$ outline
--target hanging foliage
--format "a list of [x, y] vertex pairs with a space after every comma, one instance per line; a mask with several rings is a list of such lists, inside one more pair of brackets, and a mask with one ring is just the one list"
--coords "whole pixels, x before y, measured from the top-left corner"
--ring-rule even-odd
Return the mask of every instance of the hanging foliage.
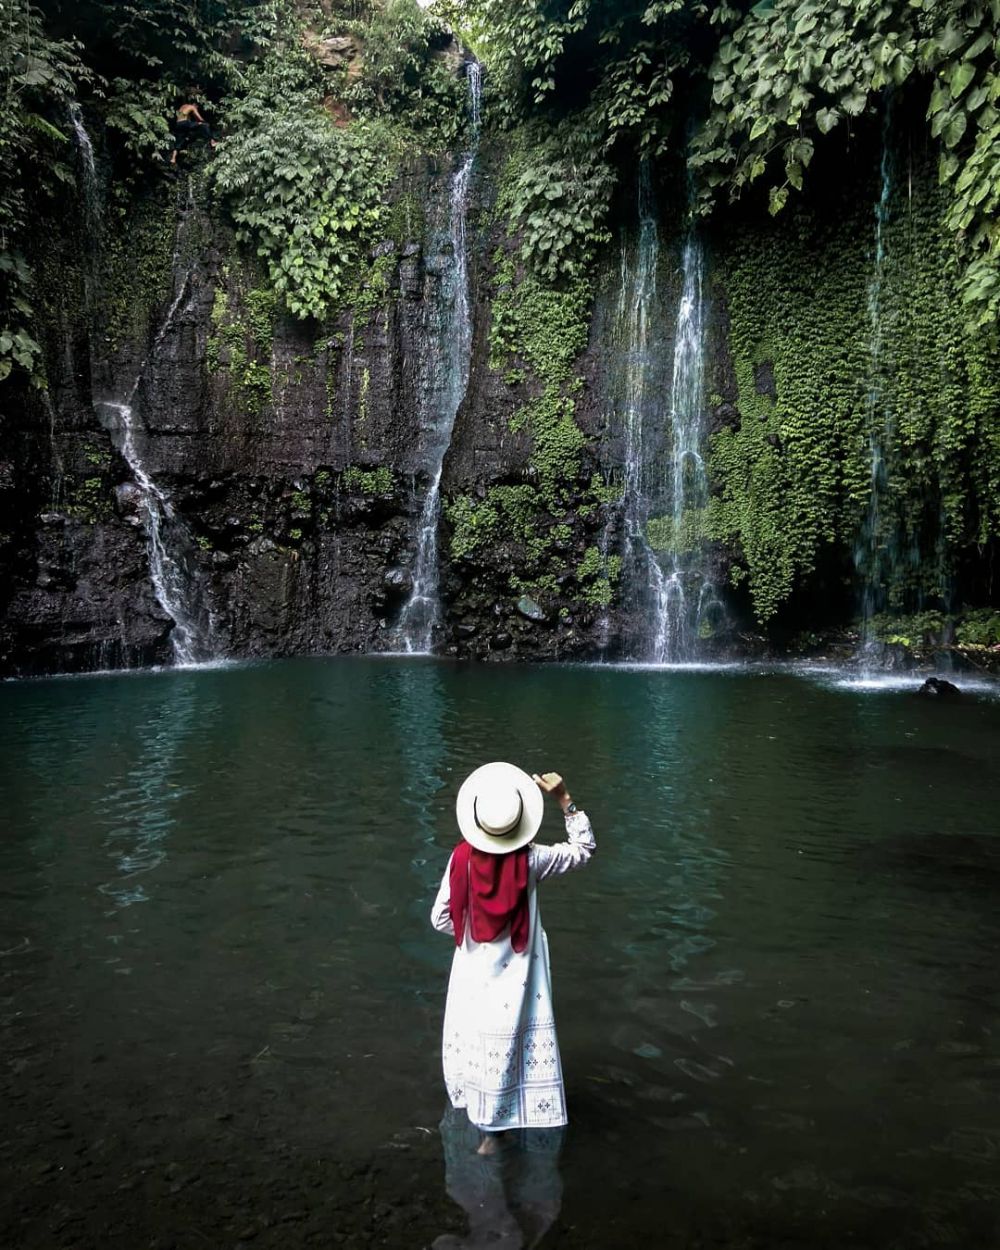
[[712, 91], [710, 113], [696, 134], [690, 158], [701, 188], [703, 212], [710, 210], [714, 191], [722, 188], [731, 200], [759, 178], [767, 187], [771, 213], [781, 212], [791, 192], [801, 190], [807, 169], [822, 137], [850, 126], [853, 119], [880, 108], [879, 96], [919, 80], [929, 89], [927, 116], [930, 133], [940, 144], [939, 178], [949, 189], [944, 218], [966, 267], [960, 293], [979, 324], [995, 323], [1000, 312], [1000, 231], [995, 220], [1000, 202], [1000, 0], [969, 4], [954, 0], [898, 0], [878, 4], [847, 0], [777, 0], [762, 13], [759, 5], [723, 37], [708, 72]]
[[376, 135], [362, 125], [339, 130], [323, 110], [303, 100], [263, 114], [255, 127], [240, 132], [221, 148], [213, 167], [213, 181], [226, 200], [240, 241], [252, 247], [265, 262], [271, 283], [294, 315], [322, 317], [337, 300], [361, 245], [379, 218], [388, 164]]
[[31, 215], [32, 201], [52, 196], [58, 188], [74, 182], [69, 143], [65, 128], [66, 111], [84, 71], [75, 41], [54, 39], [46, 33], [39, 10], [21, 0], [0, 0], [0, 100], [4, 121], [0, 134], [0, 380], [7, 378], [16, 367], [39, 381], [41, 349], [33, 334], [33, 273], [23, 253], [23, 238]]
[[944, 217], [964, 269], [959, 291], [973, 322], [995, 326], [1000, 315], [1000, 178], [1000, 0], [767, 0], [754, 4], [708, 4], [685, 0], [617, 4], [596, 0], [470, 0], [471, 28], [490, 64], [508, 119], [563, 119], [592, 136], [597, 149], [616, 153], [620, 162], [633, 154], [688, 150], [701, 213], [709, 213], [720, 198], [733, 200], [757, 183], [775, 215], [804, 184], [810, 165], [827, 136], [847, 132], [863, 115], [878, 113], [885, 93], [905, 88], [924, 93], [929, 134], [940, 146], [940, 178], [948, 190]]

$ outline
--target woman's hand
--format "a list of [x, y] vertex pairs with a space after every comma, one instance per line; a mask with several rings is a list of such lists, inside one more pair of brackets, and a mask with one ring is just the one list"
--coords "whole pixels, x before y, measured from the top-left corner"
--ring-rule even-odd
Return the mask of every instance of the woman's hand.
[[569, 793], [561, 776], [553, 771], [542, 774], [533, 774], [533, 780], [544, 793], [551, 795], [559, 801], [561, 807], [565, 811], [572, 801]]

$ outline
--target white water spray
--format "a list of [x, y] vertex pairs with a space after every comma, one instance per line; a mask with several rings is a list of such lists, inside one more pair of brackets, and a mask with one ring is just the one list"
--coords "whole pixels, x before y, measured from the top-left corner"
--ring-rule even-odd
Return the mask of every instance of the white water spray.
[[622, 246], [617, 321], [623, 342], [622, 416], [624, 440], [624, 493], [622, 502], [624, 526], [623, 568], [637, 599], [643, 635], [638, 644], [645, 657], [656, 658], [650, 649], [666, 597], [666, 578], [647, 537], [649, 504], [644, 471], [650, 457], [647, 424], [656, 398], [653, 375], [654, 321], [656, 310], [656, 279], [660, 253], [659, 235], [648, 165], [644, 162], [640, 169], [638, 197], [639, 233], [633, 258], [625, 241]]

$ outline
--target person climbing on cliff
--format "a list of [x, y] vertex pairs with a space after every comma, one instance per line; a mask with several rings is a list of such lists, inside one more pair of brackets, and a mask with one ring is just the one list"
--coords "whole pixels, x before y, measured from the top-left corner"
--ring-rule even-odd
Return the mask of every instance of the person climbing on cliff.
[[[553, 1011], [547, 937], [541, 924], [536, 891], [537, 882], [584, 866], [597, 848], [588, 817], [575, 805], [561, 777], [555, 773], [530, 776], [511, 764], [498, 762], [480, 766], [461, 784], [455, 809], [462, 840], [450, 857], [431, 913], [433, 928], [454, 936], [455, 946], [444, 1017], [442, 1049], [445, 1085], [453, 1107], [466, 1109], [469, 1120], [482, 1132], [479, 1154], [492, 1154], [496, 1148], [495, 1133], [509, 1129], [556, 1127], [567, 1124], [564, 1085]], [[549, 847], [532, 844], [543, 818], [544, 793], [558, 801], [565, 817], [567, 841]]]
[[[206, 139], [213, 150], [218, 145], [211, 128], [204, 118], [198, 105], [191, 98], [178, 104], [174, 124], [174, 146], [169, 163], [176, 167], [178, 152], [186, 149], [197, 138]], [[191, 95], [195, 94], [192, 90]]]

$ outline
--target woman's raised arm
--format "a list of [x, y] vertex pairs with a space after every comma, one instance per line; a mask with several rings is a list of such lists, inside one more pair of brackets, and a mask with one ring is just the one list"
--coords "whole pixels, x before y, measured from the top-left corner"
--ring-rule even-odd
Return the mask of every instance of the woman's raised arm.
[[577, 808], [562, 778], [556, 773], [546, 773], [541, 775], [535, 774], [533, 779], [544, 792], [557, 799], [562, 809], [565, 818], [567, 841], [550, 846], [532, 845], [532, 864], [538, 880], [554, 875], [561, 875], [585, 865], [596, 849], [596, 843], [587, 813]]

